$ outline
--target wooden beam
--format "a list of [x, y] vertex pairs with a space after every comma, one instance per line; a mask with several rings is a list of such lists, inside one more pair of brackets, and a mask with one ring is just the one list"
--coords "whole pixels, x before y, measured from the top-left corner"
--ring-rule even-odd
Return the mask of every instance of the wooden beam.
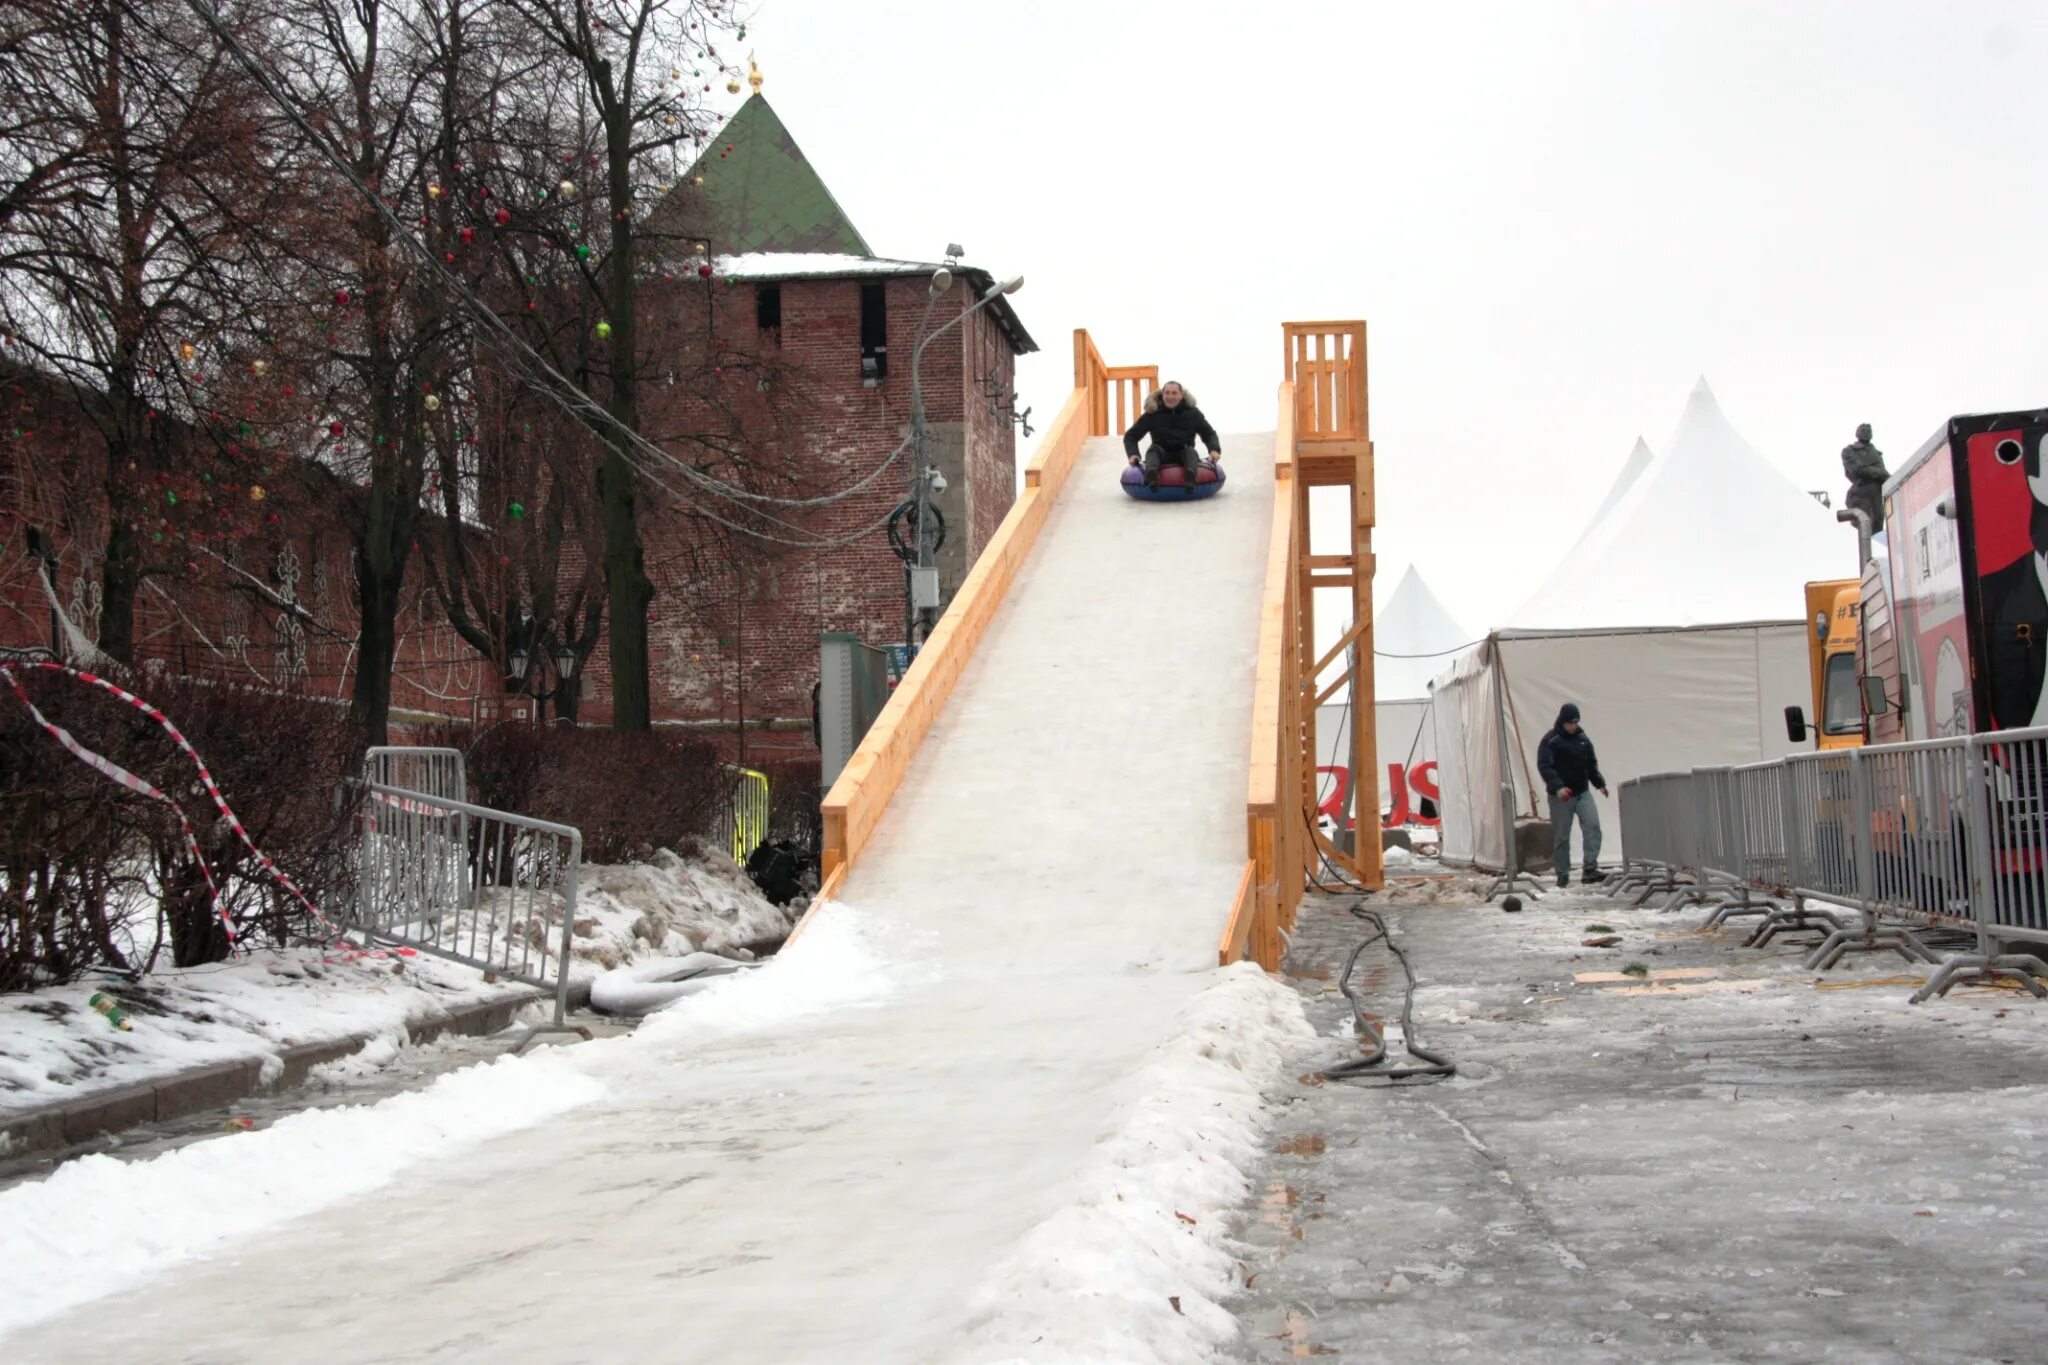
[[1317, 662], [1309, 676], [1310, 680], [1321, 677], [1327, 668], [1340, 656], [1372, 625], [1369, 618], [1354, 623], [1338, 641]]
[[[1344, 854], [1327, 836], [1319, 827], [1312, 829], [1312, 836], [1316, 845], [1327, 859], [1341, 870], [1356, 878], [1361, 876], [1358, 862], [1352, 856]], [[1372, 817], [1376, 825], [1378, 817], [1376, 809]], [[1363, 825], [1354, 834], [1362, 832]]]

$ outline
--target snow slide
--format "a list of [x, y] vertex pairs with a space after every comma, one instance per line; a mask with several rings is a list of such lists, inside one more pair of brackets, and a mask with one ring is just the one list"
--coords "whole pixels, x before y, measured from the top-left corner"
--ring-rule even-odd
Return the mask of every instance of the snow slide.
[[[1229, 1340], [1230, 1261], [1221, 1240], [1260, 1134], [1259, 1088], [1304, 1025], [1295, 998], [1246, 964], [1218, 972], [1214, 956], [1242, 866], [1255, 645], [1273, 494], [1271, 436], [1231, 436], [1227, 493], [1185, 506], [1134, 503], [1119, 491], [1120, 444], [1089, 441], [985, 636], [833, 906], [780, 959], [680, 1003], [630, 1037], [558, 1053], [601, 1083], [603, 1096], [552, 1120], [416, 1164], [381, 1188], [260, 1233], [240, 1233], [142, 1287], [31, 1326], [0, 1344], [10, 1361], [612, 1360], [830, 1362], [1193, 1360]], [[7, 1289], [33, 1295], [37, 1271], [7, 1267]]]

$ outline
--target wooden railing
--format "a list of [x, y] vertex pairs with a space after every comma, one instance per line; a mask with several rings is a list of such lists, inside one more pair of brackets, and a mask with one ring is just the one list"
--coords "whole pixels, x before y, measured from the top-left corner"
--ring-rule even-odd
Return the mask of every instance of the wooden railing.
[[1295, 483], [1296, 389], [1285, 381], [1279, 386], [1272, 518], [1261, 606], [1251, 726], [1251, 761], [1246, 803], [1248, 854], [1231, 914], [1219, 945], [1219, 962], [1226, 965], [1248, 956], [1270, 971], [1278, 968], [1282, 950], [1282, 930], [1291, 928], [1303, 888], [1308, 832], [1301, 803], [1303, 698], [1300, 677], [1303, 666], [1296, 561], [1302, 534]]
[[1107, 366], [1086, 331], [1077, 329], [1075, 336], [1075, 365], [1076, 387], [1089, 396], [1089, 435], [1100, 436], [1123, 433], [1142, 414], [1144, 401], [1159, 385], [1158, 366]]
[[813, 906], [839, 896], [848, 870], [869, 841], [938, 714], [946, 704], [1033, 545], [1087, 438], [1097, 434], [1093, 420], [1110, 374], [1084, 329], [1075, 331], [1076, 386], [1048, 428], [1025, 472], [1025, 485], [886, 704], [822, 802], [824, 830], [823, 881]]
[[1283, 323], [1283, 373], [1295, 380], [1295, 422], [1300, 442], [1364, 440], [1370, 428], [1367, 406], [1365, 327], [1363, 322]]

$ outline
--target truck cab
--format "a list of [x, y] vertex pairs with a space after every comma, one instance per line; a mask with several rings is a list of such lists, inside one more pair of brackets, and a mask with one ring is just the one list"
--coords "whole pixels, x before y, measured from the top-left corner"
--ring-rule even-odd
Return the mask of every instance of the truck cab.
[[1787, 708], [1788, 735], [1796, 744], [1805, 742], [1809, 727], [1816, 749], [1825, 751], [1859, 747], [1867, 741], [1860, 677], [1863, 671], [1860, 653], [1860, 583], [1855, 578], [1812, 582], [1805, 585], [1812, 724], [1808, 726], [1802, 707]]

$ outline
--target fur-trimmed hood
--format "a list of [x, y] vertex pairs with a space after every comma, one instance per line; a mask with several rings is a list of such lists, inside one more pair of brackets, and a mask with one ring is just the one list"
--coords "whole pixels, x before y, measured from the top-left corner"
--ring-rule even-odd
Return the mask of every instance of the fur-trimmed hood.
[[[1146, 398], [1143, 411], [1149, 413], [1155, 412], [1163, 406], [1159, 390], [1155, 390]], [[1183, 385], [1183, 406], [1198, 409], [1199, 405], [1193, 392]]]

